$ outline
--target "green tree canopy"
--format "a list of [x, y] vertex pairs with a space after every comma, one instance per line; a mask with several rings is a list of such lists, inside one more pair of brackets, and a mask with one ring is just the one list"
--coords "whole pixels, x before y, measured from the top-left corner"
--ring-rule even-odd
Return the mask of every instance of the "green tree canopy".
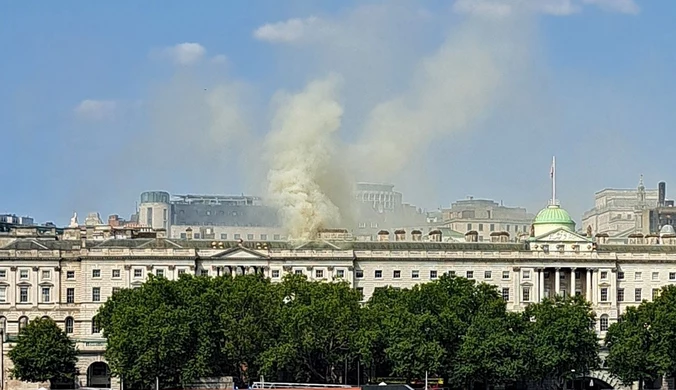
[[28, 382], [63, 381], [73, 378], [76, 371], [77, 351], [75, 344], [57, 324], [50, 318], [36, 319], [30, 322], [20, 331], [16, 345], [10, 350], [8, 354], [14, 365], [10, 373], [12, 377]]
[[557, 297], [527, 306], [523, 314], [523, 319], [526, 324], [524, 334], [530, 341], [528, 373], [531, 379], [543, 381], [552, 381], [561, 389], [566, 381], [588, 373], [600, 366], [598, 337], [595, 328], [596, 319], [589, 302], [578, 296]]

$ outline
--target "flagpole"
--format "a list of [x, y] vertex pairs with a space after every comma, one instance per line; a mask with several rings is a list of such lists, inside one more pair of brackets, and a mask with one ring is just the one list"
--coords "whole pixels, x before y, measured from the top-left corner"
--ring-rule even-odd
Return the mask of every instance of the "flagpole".
[[554, 155], [552, 162], [552, 205], [556, 205], [556, 168], [555, 157]]

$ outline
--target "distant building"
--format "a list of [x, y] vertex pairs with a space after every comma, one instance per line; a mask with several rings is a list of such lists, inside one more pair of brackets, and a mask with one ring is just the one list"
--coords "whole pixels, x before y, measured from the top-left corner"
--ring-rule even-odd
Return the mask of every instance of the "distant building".
[[16, 225], [21, 226], [31, 226], [35, 224], [33, 217], [23, 216], [18, 216], [15, 214], [0, 214], [0, 223], [4, 223]]
[[394, 190], [394, 184], [366, 183], [356, 183], [354, 195], [358, 209], [356, 226], [349, 226], [357, 237], [363, 240], [374, 239], [379, 231], [386, 229], [397, 229], [401, 228], [416, 229], [424, 229], [428, 226], [426, 213], [412, 205], [403, 202], [403, 194]]
[[171, 195], [167, 192], [161, 191], [150, 191], [141, 194], [141, 201], [139, 205], [138, 220], [140, 225], [150, 227], [154, 229], [166, 229], [170, 238], [225, 240], [286, 240], [286, 234], [279, 224], [276, 209], [263, 205], [260, 197], [250, 196], [198, 195]]
[[451, 204], [450, 209], [441, 209], [443, 226], [458, 232], [463, 232], [477, 231], [479, 241], [491, 241], [491, 233], [498, 232], [506, 232], [516, 238], [520, 235], [528, 235], [530, 226], [535, 216], [527, 211], [525, 208], [517, 207], [507, 207], [492, 200], [476, 199], [469, 197], [466, 199], [457, 201]]
[[661, 233], [674, 231], [673, 227], [676, 222], [676, 207], [674, 207], [674, 200], [666, 200], [666, 182], [658, 182], [657, 199], [656, 204], [650, 207], [643, 201], [642, 207], [638, 207], [635, 211], [635, 227], [632, 235], [641, 234], [645, 236], [657, 236]]
[[[643, 215], [642, 210], [654, 209], [658, 204], [659, 193], [657, 189], [646, 189], [643, 183], [642, 176], [636, 189], [604, 189], [595, 193], [595, 204], [594, 208], [584, 213], [582, 220], [582, 230], [590, 228], [595, 233], [607, 234], [614, 238], [624, 238], [637, 231], [645, 233], [642, 221], [636, 220], [638, 214]], [[647, 223], [645, 229], [650, 230]]]

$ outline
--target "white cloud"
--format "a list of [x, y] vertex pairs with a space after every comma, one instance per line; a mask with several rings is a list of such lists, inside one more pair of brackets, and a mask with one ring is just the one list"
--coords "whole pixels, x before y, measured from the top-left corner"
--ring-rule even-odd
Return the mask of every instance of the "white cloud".
[[584, 3], [596, 5], [601, 8], [610, 11], [623, 13], [630, 14], [637, 14], [640, 10], [639, 6], [635, 2], [634, 0], [583, 0]]
[[269, 23], [262, 26], [255, 30], [253, 34], [256, 39], [276, 43], [289, 43], [296, 42], [307, 39], [320, 32], [326, 27], [326, 22], [319, 18], [313, 16], [303, 19], [297, 18], [275, 23]]
[[190, 65], [199, 61], [200, 61], [207, 51], [203, 46], [198, 43], [181, 43], [171, 47], [165, 48], [164, 52], [178, 65]]
[[629, 14], [635, 14], [639, 12], [639, 8], [634, 0], [456, 0], [453, 5], [453, 9], [456, 13], [465, 14], [470, 14], [484, 17], [499, 18], [508, 16], [516, 12], [531, 12], [550, 15], [561, 16], [565, 16], [577, 13], [581, 11], [584, 5], [594, 5], [611, 12], [619, 12]]
[[95, 120], [102, 120], [109, 119], [113, 117], [117, 108], [117, 102], [110, 100], [99, 100], [87, 99], [80, 102], [74, 109], [74, 113], [78, 119]]

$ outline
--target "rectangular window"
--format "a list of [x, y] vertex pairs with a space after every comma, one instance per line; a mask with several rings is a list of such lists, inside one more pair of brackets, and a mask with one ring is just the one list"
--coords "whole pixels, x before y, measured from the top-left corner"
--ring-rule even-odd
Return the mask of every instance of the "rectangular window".
[[19, 302], [22, 303], [27, 303], [28, 301], [28, 287], [20, 287]]
[[530, 300], [530, 287], [523, 287], [522, 293], [523, 301], [524, 302], [529, 302]]
[[620, 272], [617, 273], [617, 276], [618, 280], [624, 280], [625, 278], [625, 273], [620, 271]]
[[92, 272], [92, 277], [95, 278], [100, 278], [101, 276], [101, 270], [99, 269], [93, 269]]
[[2, 279], [6, 278], [6, 270], [2, 269], [0, 269], [0, 279]]
[[635, 272], [635, 279], [636, 281], [640, 281], [642, 278], [642, 273], [640, 272]]
[[601, 302], [607, 302], [608, 300], [608, 288], [601, 288], [600, 293], [600, 298]]
[[156, 269], [156, 276], [159, 277], [164, 277], [165, 275], [164, 269]]
[[624, 300], [624, 289], [622, 288], [618, 288], [617, 293], [617, 301], [619, 302], [623, 302]]
[[419, 277], [419, 270], [412, 270], [411, 275], [412, 278], [414, 279], [418, 279]]
[[194, 239], [200, 239], [201, 236], [200, 233], [194, 233]]
[[502, 271], [502, 279], [506, 280], [509, 279], [510, 275], [510, 272], [508, 271]]
[[99, 333], [99, 329], [98, 325], [95, 320], [92, 320], [92, 334], [97, 334]]
[[184, 275], [186, 272], [186, 270], [184, 269], [178, 269], [178, 276]]
[[676, 280], [676, 272], [670, 272], [669, 275], [669, 280], [674, 281], [672, 280]]
[[545, 271], [544, 274], [544, 279], [549, 279], [550, 275], [550, 272], [549, 271]]
[[112, 277], [115, 278], [120, 278], [121, 276], [121, 270], [119, 269], [113, 269], [112, 272]]
[[67, 288], [66, 291], [66, 303], [69, 304], [74, 304], [75, 302], [75, 289], [73, 288]]
[[236, 234], [238, 233], [234, 234], [234, 239], [237, 240], [241, 239], [241, 234]]
[[271, 273], [271, 277], [274, 278], [279, 278], [280, 276], [280, 271], [278, 270], [272, 270]]
[[399, 270], [394, 270], [393, 273], [393, 278], [400, 278], [401, 276], [401, 271]]
[[295, 275], [303, 275], [303, 270], [299, 269], [295, 269], [294, 272]]
[[209, 275], [209, 271], [206, 269], [201, 269], [200, 274], [200, 276], [207, 276]]
[[274, 234], [273, 236], [273, 240], [278, 241], [282, 238], [281, 237], [280, 234]]
[[254, 235], [252, 234], [247, 234], [247, 240], [249, 240], [250, 241], [254, 239]]
[[315, 277], [318, 278], [323, 278], [324, 276], [324, 271], [322, 269], [319, 269], [315, 270]]
[[601, 281], [602, 280], [607, 280], [608, 276], [608, 272], [607, 271], [604, 271], [600, 272]]
[[474, 277], [473, 271], [466, 271], [466, 278], [469, 279], [473, 279]]
[[2, 302], [2, 303], [6, 302], [6, 287], [2, 286], [4, 287], [0, 287], [0, 302]]
[[355, 272], [355, 277], [358, 278], [363, 278], [364, 276], [363, 270], [359, 269], [356, 269]]
[[142, 278], [143, 274], [143, 270], [141, 269], [134, 269], [134, 278]]
[[20, 279], [28, 279], [29, 271], [25, 269], [21, 269], [23, 270], [20, 270]]
[[51, 278], [51, 274], [50, 270], [43, 270], [42, 273], [42, 279], [49, 279]]
[[490, 271], [485, 271], [484, 274], [484, 278], [487, 279], [491, 279], [492, 277], [492, 272]]
[[495, 231], [495, 226], [494, 224], [490, 224], [490, 230], [491, 232]]
[[120, 287], [113, 287], [112, 290], [112, 294], [114, 294], [122, 290], [121, 289]]
[[50, 288], [48, 287], [43, 287], [42, 290], [42, 303], [50, 303]]
[[581, 272], [579, 271], [575, 271], [575, 276], [577, 280], [578, 278], [578, 281], [581, 277]]
[[266, 234], [262, 234], [261, 233], [260, 238], [263, 241], [267, 241], [268, 239], [268, 235]]
[[641, 302], [642, 300], [642, 289], [640, 288], [636, 288], [635, 291], [635, 302]]
[[374, 275], [375, 278], [382, 278], [382, 270], [375, 270]]
[[450, 271], [448, 271], [448, 275], [452, 276], [456, 276], [456, 271], [452, 270]]
[[343, 269], [340, 269], [336, 270], [336, 277], [339, 278], [344, 278], [345, 274], [345, 271]]
[[223, 240], [227, 240], [227, 234], [225, 233], [221, 233], [220, 235], [220, 239]]
[[100, 302], [101, 300], [101, 292], [100, 287], [93, 287], [92, 292], [92, 301], [95, 302]]
[[526, 280], [530, 279], [531, 274], [530, 271], [531, 270], [523, 270], [522, 275], [523, 275], [523, 279]]
[[153, 219], [153, 211], [152, 207], [147, 207], [146, 210], [147, 217], [146, 220], [146, 225], [150, 227], [152, 227]]
[[658, 298], [660, 293], [660, 289], [652, 289], [652, 298], [650, 298], [654, 301], [657, 297]]
[[74, 322], [72, 318], [70, 317], [69, 316], [66, 320], [65, 325], [65, 333], [70, 334], [72, 334], [74, 330]]
[[478, 224], [478, 229], [479, 231], [483, 231], [483, 224], [479, 223], [481, 224]]
[[185, 239], [187, 238], [187, 234], [183, 232], [184, 233], [180, 233], [180, 237], [181, 239]]
[[429, 274], [430, 275], [430, 279], [436, 279], [438, 276], [438, 272], [435, 270], [431, 270]]
[[652, 280], [654, 281], [658, 281], [659, 279], [659, 272], [652, 272]]

